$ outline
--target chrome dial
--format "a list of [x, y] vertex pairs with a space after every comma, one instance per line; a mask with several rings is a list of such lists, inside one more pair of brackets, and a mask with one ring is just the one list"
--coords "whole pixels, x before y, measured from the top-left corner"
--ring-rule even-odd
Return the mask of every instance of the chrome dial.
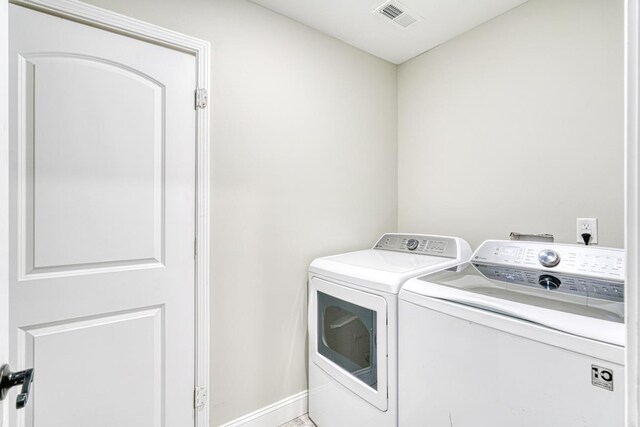
[[553, 267], [557, 266], [560, 262], [560, 258], [559, 254], [555, 251], [550, 249], [546, 249], [541, 251], [538, 255], [538, 259], [541, 265], [545, 267]]
[[540, 286], [541, 286], [548, 290], [554, 290], [560, 287], [561, 283], [561, 281], [557, 278], [553, 276], [549, 275], [541, 275], [538, 282]]
[[418, 240], [414, 239], [409, 239], [407, 243], [407, 249], [411, 251], [415, 250], [418, 246], [419, 243]]

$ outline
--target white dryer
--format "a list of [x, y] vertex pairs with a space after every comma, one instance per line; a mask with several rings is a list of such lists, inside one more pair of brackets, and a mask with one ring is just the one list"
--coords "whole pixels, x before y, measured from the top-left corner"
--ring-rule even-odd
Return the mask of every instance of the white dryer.
[[384, 234], [373, 248], [314, 260], [309, 269], [309, 416], [319, 427], [386, 427], [397, 426], [397, 297], [402, 285], [407, 279], [455, 265], [469, 258], [472, 250], [464, 240], [452, 237], [402, 234]]
[[399, 297], [399, 421], [401, 426], [514, 427], [622, 427], [624, 423], [624, 254], [622, 250], [597, 247], [513, 241], [487, 241], [482, 244], [467, 263], [455, 268], [410, 280], [404, 285]]

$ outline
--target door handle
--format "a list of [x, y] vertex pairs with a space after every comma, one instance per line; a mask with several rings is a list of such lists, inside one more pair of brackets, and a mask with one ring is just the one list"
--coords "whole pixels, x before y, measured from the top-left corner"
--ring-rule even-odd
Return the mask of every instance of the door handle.
[[16, 408], [20, 409], [26, 406], [29, 396], [31, 386], [34, 376], [34, 368], [16, 372], [11, 372], [9, 365], [5, 364], [0, 367], [0, 401], [4, 399], [11, 388], [18, 385], [22, 385], [21, 391], [16, 400]]

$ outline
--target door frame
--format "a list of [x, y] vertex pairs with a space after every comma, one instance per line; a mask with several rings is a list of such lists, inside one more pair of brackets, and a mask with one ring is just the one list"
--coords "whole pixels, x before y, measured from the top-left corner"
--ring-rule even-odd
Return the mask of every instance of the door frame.
[[625, 191], [625, 233], [626, 267], [625, 306], [627, 334], [625, 381], [626, 387], [626, 425], [636, 427], [640, 424], [640, 374], [639, 365], [640, 327], [639, 323], [640, 293], [637, 288], [640, 281], [640, 224], [639, 217], [640, 211], [638, 190], [640, 190], [640, 154], [638, 144], [638, 134], [639, 116], [638, 103], [640, 86], [638, 70], [638, 59], [640, 43], [638, 30], [639, 20], [638, 0], [625, 0]]
[[[8, 347], [8, 339], [5, 335], [8, 328], [8, 259], [9, 249], [8, 202], [9, 186], [8, 175], [9, 163], [8, 140], [8, 65], [8, 3], [14, 4], [156, 44], [193, 54], [197, 63], [196, 87], [194, 87], [194, 108], [196, 112], [196, 177], [195, 296], [195, 342], [194, 403], [204, 403], [195, 409], [195, 427], [209, 427], [209, 415], [210, 407], [208, 395], [210, 378], [210, 182], [210, 170], [209, 111], [206, 100], [203, 108], [196, 108], [195, 89], [209, 90], [210, 84], [210, 43], [205, 41], [84, 3], [73, 0], [0, 0], [0, 28], [5, 28], [0, 35], [0, 99], [4, 100], [0, 106], [0, 360], [6, 360], [4, 352]], [[2, 414], [6, 415], [9, 403], [5, 400], [0, 417], [0, 427], [2, 427]]]
[[[0, 363], [7, 363], [9, 359], [8, 343], [9, 345], [8, 332], [9, 317], [8, 313], [9, 283], [9, 212], [8, 206], [9, 196], [9, 175], [8, 170], [9, 162], [8, 139], [8, 30], [0, 31]], [[0, 1], [0, 28], [8, 28], [8, 5], [7, 1]], [[8, 403], [6, 398], [0, 408], [0, 427], [4, 425], [3, 420], [7, 420]]]

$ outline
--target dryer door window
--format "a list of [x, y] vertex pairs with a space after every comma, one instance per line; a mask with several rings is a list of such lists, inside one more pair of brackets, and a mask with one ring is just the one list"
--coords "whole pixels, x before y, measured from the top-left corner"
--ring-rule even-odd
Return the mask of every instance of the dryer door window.
[[377, 315], [375, 311], [337, 298], [322, 292], [318, 292], [317, 347], [319, 353], [336, 364], [373, 389], [377, 389], [376, 331], [377, 325]]
[[388, 348], [387, 313], [387, 301], [383, 296], [330, 282], [317, 277], [311, 277], [309, 284], [309, 324], [310, 362], [347, 388], [381, 410], [385, 412], [388, 408], [387, 386], [388, 380], [387, 352]]

